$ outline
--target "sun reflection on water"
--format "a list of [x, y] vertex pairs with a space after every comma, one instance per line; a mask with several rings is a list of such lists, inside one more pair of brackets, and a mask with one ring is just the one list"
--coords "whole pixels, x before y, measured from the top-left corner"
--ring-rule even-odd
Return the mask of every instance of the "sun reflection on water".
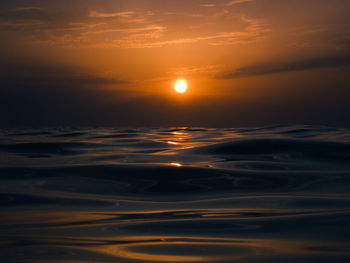
[[172, 141], [168, 141], [167, 143], [171, 145], [179, 145], [180, 143]]
[[179, 163], [170, 163], [170, 165], [178, 167], [182, 167], [183, 165]]

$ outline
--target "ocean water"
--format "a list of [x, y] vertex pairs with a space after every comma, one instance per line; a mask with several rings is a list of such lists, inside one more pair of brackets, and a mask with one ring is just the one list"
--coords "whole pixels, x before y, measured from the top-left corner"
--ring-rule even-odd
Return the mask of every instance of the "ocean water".
[[255, 129], [203, 129], [197, 128], [155, 129], [84, 129], [16, 130], [0, 130], [0, 262], [59, 262], [70, 263], [93, 262], [269, 262], [283, 263], [305, 262], [350, 262], [350, 130], [309, 126], [275, 126]]

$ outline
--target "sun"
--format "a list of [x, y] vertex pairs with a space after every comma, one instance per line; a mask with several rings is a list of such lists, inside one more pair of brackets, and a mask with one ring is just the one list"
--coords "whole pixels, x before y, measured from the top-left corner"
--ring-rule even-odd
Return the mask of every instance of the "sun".
[[185, 93], [187, 91], [188, 87], [187, 81], [184, 79], [177, 79], [175, 82], [174, 87], [175, 91], [181, 94]]

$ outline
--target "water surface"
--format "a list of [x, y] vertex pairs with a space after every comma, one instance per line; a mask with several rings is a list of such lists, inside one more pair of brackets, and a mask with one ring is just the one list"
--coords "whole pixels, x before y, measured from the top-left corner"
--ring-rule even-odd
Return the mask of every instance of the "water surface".
[[69, 263], [92, 262], [320, 262], [350, 262], [350, 130], [309, 126], [276, 126], [253, 129], [204, 129], [194, 128], [158, 129], [90, 129], [0, 130], [0, 262], [65, 262]]

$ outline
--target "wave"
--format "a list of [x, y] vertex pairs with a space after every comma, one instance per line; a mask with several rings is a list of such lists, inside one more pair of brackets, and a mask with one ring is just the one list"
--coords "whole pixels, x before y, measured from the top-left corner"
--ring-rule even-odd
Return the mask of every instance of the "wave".
[[6, 262], [201, 262], [349, 262], [350, 258], [350, 130], [312, 126], [280, 126], [248, 129], [169, 128], [165, 129], [56, 129], [27, 131], [15, 130], [1, 130], [0, 135], [0, 255]]

